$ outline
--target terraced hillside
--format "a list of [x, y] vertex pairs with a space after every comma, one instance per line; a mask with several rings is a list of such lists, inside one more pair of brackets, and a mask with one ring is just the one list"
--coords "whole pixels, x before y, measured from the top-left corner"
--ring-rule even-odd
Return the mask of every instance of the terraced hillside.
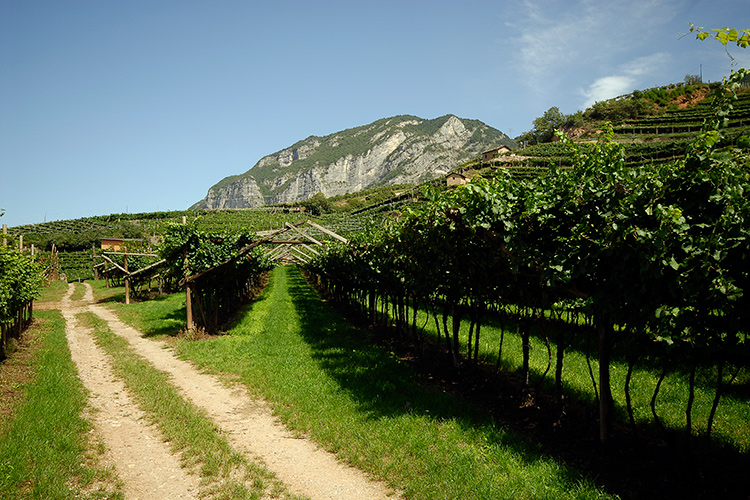
[[[613, 125], [614, 139], [624, 145], [627, 164], [654, 163], [673, 160], [683, 157], [690, 142], [700, 131], [705, 121], [713, 117], [709, 86], [699, 86], [673, 86], [642, 92], [637, 91], [632, 94], [590, 108], [584, 112], [582, 126], [566, 130], [569, 136], [581, 142], [596, 140], [598, 130], [608, 121]], [[529, 146], [493, 160], [490, 165], [501, 165], [514, 171], [519, 176], [535, 175], [552, 164], [563, 167], [571, 164], [568, 153], [563, 145], [557, 142], [548, 142]], [[750, 133], [750, 91], [740, 92], [729, 117], [724, 141], [725, 145], [735, 145], [739, 137]], [[646, 105], [632, 103], [644, 99], [642, 95], [650, 95]], [[479, 168], [489, 166], [476, 161], [472, 167]]]

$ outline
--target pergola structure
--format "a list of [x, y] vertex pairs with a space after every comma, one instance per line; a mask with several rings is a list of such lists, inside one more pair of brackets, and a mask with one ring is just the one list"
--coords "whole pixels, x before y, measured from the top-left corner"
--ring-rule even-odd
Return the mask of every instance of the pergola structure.
[[[302, 264], [307, 263], [310, 259], [319, 254], [317, 247], [325, 247], [325, 242], [317, 239], [301, 228], [304, 223], [318, 231], [344, 243], [348, 243], [347, 239], [324, 227], [309, 220], [294, 224], [287, 223], [281, 230], [259, 233], [259, 236], [263, 236], [263, 245], [267, 247], [266, 254], [271, 260]], [[289, 238], [289, 232], [295, 238]], [[282, 239], [283, 235], [287, 238]]]
[[[187, 329], [192, 330], [194, 329], [192, 300], [198, 281], [207, 275], [224, 271], [227, 267], [237, 260], [244, 257], [254, 248], [260, 246], [266, 249], [266, 255], [272, 260], [278, 260], [291, 263], [306, 263], [316, 254], [320, 254], [316, 248], [325, 247], [324, 242], [305, 232], [301, 227], [306, 224], [321, 233], [348, 244], [348, 240], [332, 231], [309, 220], [305, 220], [292, 224], [286, 223], [285, 227], [279, 230], [263, 232], [258, 234], [261, 238], [251, 242], [242, 248], [234, 256], [215, 266], [195, 274], [186, 276], [180, 280], [179, 285], [184, 286], [186, 291]], [[280, 239], [291, 231], [296, 239]]]

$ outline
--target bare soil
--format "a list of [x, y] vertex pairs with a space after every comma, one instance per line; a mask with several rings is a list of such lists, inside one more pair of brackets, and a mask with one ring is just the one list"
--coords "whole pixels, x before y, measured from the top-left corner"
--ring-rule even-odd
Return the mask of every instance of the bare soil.
[[96, 345], [90, 331], [77, 323], [76, 314], [87, 310], [86, 303], [93, 302], [92, 290], [89, 286], [82, 304], [71, 301], [70, 297], [75, 287], [71, 284], [66, 295], [59, 305], [66, 322], [66, 334], [72, 358], [78, 369], [80, 378], [90, 394], [89, 404], [94, 408], [93, 423], [97, 433], [106, 446], [105, 461], [113, 465], [123, 483], [125, 496], [129, 499], [198, 499], [199, 478], [181, 467], [179, 457], [173, 454], [158, 429], [148, 423], [143, 412], [137, 407], [129, 396], [123, 382], [114, 375], [107, 355]]
[[129, 397], [121, 381], [113, 375], [106, 356], [95, 344], [89, 332], [76, 323], [75, 314], [80, 311], [90, 311], [104, 319], [114, 333], [126, 339], [136, 353], [144, 357], [158, 369], [166, 372], [185, 397], [206, 411], [234, 448], [248, 457], [263, 464], [282, 481], [290, 492], [316, 500], [370, 499], [374, 500], [398, 498], [398, 494], [381, 483], [373, 481], [363, 472], [338, 461], [334, 455], [318, 447], [308, 439], [294, 435], [277, 421], [265, 402], [251, 397], [246, 389], [239, 386], [230, 387], [216, 377], [198, 371], [190, 364], [177, 358], [165, 343], [146, 339], [138, 331], [123, 323], [106, 307], [93, 303], [91, 287], [86, 283], [87, 290], [83, 300], [77, 303], [70, 300], [74, 284], [60, 305], [68, 326], [67, 333], [72, 354], [84, 383], [92, 393], [91, 403], [96, 409], [94, 423], [111, 455], [111, 460], [125, 485], [127, 499], [154, 498], [196, 498], [198, 491], [198, 478], [179, 466], [179, 457], [172, 454], [157, 430], [145, 422], [142, 413]]

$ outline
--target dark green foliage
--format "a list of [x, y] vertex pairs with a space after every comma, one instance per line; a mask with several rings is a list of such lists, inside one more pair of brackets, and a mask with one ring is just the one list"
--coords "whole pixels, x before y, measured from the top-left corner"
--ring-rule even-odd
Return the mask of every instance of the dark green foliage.
[[0, 247], [0, 323], [9, 323], [15, 321], [18, 311], [38, 296], [42, 283], [41, 270], [36, 262], [15, 249]]
[[174, 224], [169, 227], [164, 238], [164, 242], [159, 251], [167, 266], [172, 277], [188, 285], [196, 296], [197, 312], [197, 322], [209, 332], [215, 332], [237, 309], [254, 295], [261, 284], [261, 276], [274, 266], [257, 249], [250, 251], [249, 245], [259, 239], [252, 233], [215, 233], [200, 231], [194, 222], [186, 225]]
[[[134, 222], [121, 220], [117, 214], [106, 217], [94, 217], [22, 226], [11, 228], [10, 233], [15, 235], [23, 234], [25, 247], [34, 244], [36, 248], [47, 251], [51, 250], [53, 245], [60, 251], [76, 251], [89, 250], [93, 247], [99, 247], [101, 238], [143, 238], [146, 234], [142, 226]], [[148, 218], [159, 218], [166, 216], [166, 212], [149, 214], [138, 214], [139, 217]], [[135, 217], [134, 213], [131, 217]]]
[[307, 212], [313, 215], [321, 215], [332, 211], [332, 205], [322, 192], [318, 192], [317, 194], [305, 201], [299, 203], [299, 206], [304, 207]]
[[39, 294], [43, 282], [40, 266], [33, 260], [17, 250], [4, 247], [0, 247], [0, 361], [6, 358], [6, 342], [8, 338], [13, 337], [19, 339], [22, 331], [26, 329], [32, 320], [32, 302]]
[[583, 113], [580, 111], [570, 115], [566, 115], [560, 112], [559, 108], [553, 107], [544, 113], [544, 115], [535, 119], [533, 123], [534, 127], [531, 131], [524, 133], [515, 140], [519, 143], [524, 143], [531, 145], [546, 143], [552, 141], [556, 130], [566, 127], [567, 128], [579, 127], [584, 124]]
[[619, 122], [629, 118], [635, 118], [647, 114], [650, 110], [650, 99], [642, 97], [641, 98], [619, 99], [615, 99], [597, 102], [584, 112], [584, 117], [591, 120]]
[[[551, 309], [584, 315], [598, 336], [601, 439], [608, 439], [613, 412], [608, 367], [615, 345], [668, 366], [678, 362], [715, 368], [721, 375], [723, 365], [746, 366], [750, 361], [750, 346], [747, 342], [750, 280], [750, 197], [750, 156], [747, 150], [719, 147], [736, 99], [737, 81], [745, 74], [741, 70], [726, 88], [716, 90], [713, 119], [707, 121], [703, 132], [686, 147], [684, 159], [652, 165], [628, 166], [624, 147], [613, 140], [612, 128], [605, 129], [596, 143], [575, 145], [562, 133], [559, 148], [569, 148], [572, 169], [550, 169], [547, 174], [531, 180], [516, 180], [501, 168], [495, 179], [478, 179], [454, 190], [426, 193], [429, 200], [421, 209], [408, 212], [394, 225], [333, 250], [309, 265], [335, 297], [356, 304], [392, 301], [396, 322], [406, 331], [405, 303], [431, 304], [437, 325], [440, 307], [444, 326], [439, 327], [456, 366], [463, 364], [457, 324], [463, 315], [481, 316], [486, 309], [527, 311], [521, 316], [539, 321]], [[469, 361], [475, 356], [470, 335], [465, 353]], [[592, 330], [583, 328], [575, 335], [590, 336]], [[715, 406], [721, 395], [721, 383], [717, 383]], [[705, 433], [711, 433], [711, 418]]]

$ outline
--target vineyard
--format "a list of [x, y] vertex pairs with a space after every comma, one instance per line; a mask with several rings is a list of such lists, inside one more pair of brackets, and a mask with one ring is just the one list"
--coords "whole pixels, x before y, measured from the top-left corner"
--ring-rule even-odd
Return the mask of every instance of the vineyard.
[[[662, 381], [671, 371], [680, 370], [689, 378], [683, 423], [685, 435], [711, 439], [720, 399], [736, 383], [746, 386], [750, 361], [747, 324], [750, 265], [746, 251], [750, 242], [750, 157], [747, 149], [722, 148], [726, 112], [735, 101], [726, 96], [713, 124], [686, 148], [685, 157], [679, 161], [633, 167], [611, 128], [594, 144], [575, 144], [561, 135], [560, 147], [569, 147], [572, 169], [550, 169], [548, 175], [521, 182], [501, 169], [492, 180], [479, 179], [454, 191], [431, 193], [429, 202], [381, 230], [358, 238], [356, 242], [324, 255], [307, 267], [330, 296], [374, 320], [395, 321], [397, 329], [416, 342], [423, 342], [418, 325], [432, 321], [455, 368], [479, 364], [481, 321], [493, 316], [517, 329], [522, 338], [522, 380], [529, 391], [529, 360], [532, 331], [541, 332], [550, 354], [549, 372], [555, 348], [554, 398], [563, 402], [566, 383], [562, 376], [566, 350], [575, 345], [595, 343], [598, 353], [598, 375], [591, 377], [599, 410], [600, 440], [611, 439], [615, 410], [609, 367], [616, 356], [627, 361], [628, 373], [624, 386], [626, 419], [635, 427], [636, 404], [650, 404], [652, 424], [664, 429], [663, 418], [656, 409]], [[629, 378], [639, 362], [652, 366], [659, 375], [649, 401], [633, 402]], [[699, 429], [692, 417], [697, 385], [712, 385], [713, 399]], [[503, 353], [502, 335], [494, 351]], [[462, 331], [462, 318], [471, 324]]]
[[[625, 163], [629, 166], [677, 160], [684, 157], [689, 146], [706, 122], [713, 119], [712, 97], [708, 95], [708, 85], [701, 85], [687, 91], [693, 93], [701, 99], [694, 106], [679, 108], [669, 100], [669, 93], [663, 88], [649, 90], [662, 97], [651, 97], [655, 101], [663, 103], [666, 107], [658, 112], [632, 117], [602, 114], [613, 123], [613, 140], [623, 145], [625, 156]], [[514, 156], [499, 157], [492, 165], [501, 165], [518, 178], [529, 178], [537, 175], [551, 165], [558, 167], [571, 167], [572, 160], [564, 144], [556, 141], [532, 145], [513, 152]], [[745, 90], [737, 93], [737, 99], [723, 120], [721, 146], [736, 146], [740, 138], [746, 136], [750, 130], [750, 91]], [[600, 119], [588, 122], [586, 131], [580, 135], [580, 141], [595, 141], [597, 132], [604, 122]], [[619, 102], [608, 103], [612, 106], [620, 105], [625, 107], [627, 102], [634, 100], [643, 92], [636, 92], [631, 96], [621, 98]], [[472, 165], [480, 168], [485, 165]]]
[[17, 342], [20, 338], [22, 332], [32, 321], [33, 303], [42, 284], [41, 273], [37, 263], [20, 252], [14, 249], [3, 246], [0, 249], [0, 361], [4, 360], [8, 352], [13, 346], [12, 342]]
[[[454, 379], [482, 376], [495, 381], [508, 374], [518, 382], [520, 405], [531, 407], [549, 400], [562, 423], [570, 404], [582, 404], [595, 409], [598, 440], [607, 447], [621, 435], [660, 435], [660, 444], [703, 453], [730, 453], [745, 457], [750, 452], [748, 390], [750, 386], [750, 294], [750, 198], [750, 92], [739, 92], [736, 83], [715, 89], [715, 97], [690, 108], [604, 125], [599, 133], [578, 142], [559, 132], [557, 142], [535, 145], [516, 152], [517, 161], [470, 165], [486, 173], [452, 190], [437, 182], [334, 200], [316, 199], [304, 206], [265, 207], [257, 209], [122, 214], [9, 228], [8, 245], [21, 250], [0, 249], [0, 322], [4, 327], [0, 355], [4, 358], [7, 339], [16, 337], [31, 318], [30, 304], [41, 285], [39, 274], [71, 281], [105, 277], [108, 286], [126, 286], [126, 299], [147, 300], [154, 281], [160, 292], [184, 291], [187, 332], [221, 333], [243, 305], [258, 297], [269, 271], [281, 261], [298, 263], [308, 278], [330, 301], [410, 348], [409, 359], [431, 353]], [[120, 249], [99, 247], [105, 237], [124, 243]], [[297, 246], [296, 254], [276, 252], [273, 245]]]

